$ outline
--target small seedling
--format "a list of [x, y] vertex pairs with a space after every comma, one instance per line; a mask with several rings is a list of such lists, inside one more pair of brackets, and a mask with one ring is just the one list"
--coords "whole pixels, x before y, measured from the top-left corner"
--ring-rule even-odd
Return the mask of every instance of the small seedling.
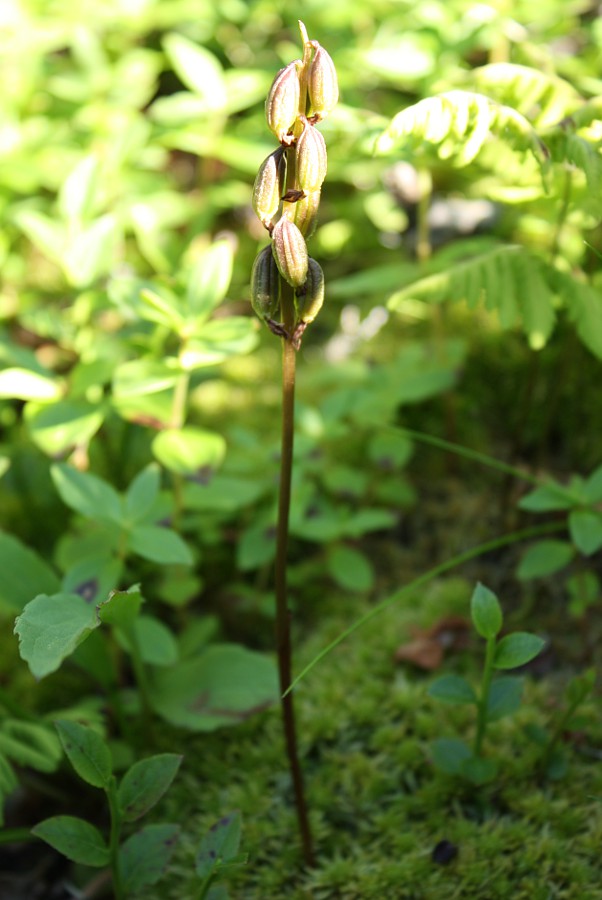
[[226, 900], [228, 893], [224, 886], [213, 887], [215, 881], [225, 872], [233, 868], [246, 864], [247, 856], [239, 852], [241, 832], [241, 814], [237, 811], [220, 818], [218, 822], [214, 823], [202, 840], [197, 853], [195, 864], [196, 873], [202, 880], [199, 893], [195, 895], [198, 900]]
[[498, 600], [494, 593], [479, 583], [473, 593], [471, 601], [471, 619], [476, 630], [486, 641], [486, 652], [480, 689], [478, 694], [466, 679], [457, 675], [446, 675], [436, 680], [429, 689], [430, 696], [451, 704], [474, 704], [477, 712], [476, 731], [472, 747], [460, 739], [439, 739], [432, 744], [433, 763], [437, 769], [448, 774], [464, 777], [474, 784], [485, 784], [496, 776], [498, 769], [497, 761], [483, 757], [483, 745], [488, 725], [516, 711], [520, 705], [524, 678], [514, 676], [493, 678], [495, 670], [509, 670], [524, 665], [536, 657], [544, 647], [544, 641], [536, 635], [524, 632], [515, 632], [497, 640], [503, 625], [503, 614]]
[[163, 874], [179, 837], [179, 826], [172, 824], [154, 824], [145, 826], [121, 843], [122, 828], [125, 823], [134, 822], [152, 808], [168, 789], [179, 768], [182, 756], [174, 754], [160, 754], [133, 763], [118, 784], [114, 774], [110, 750], [101, 736], [91, 728], [64, 719], [55, 723], [64, 750], [75, 771], [86, 783], [105, 791], [110, 813], [110, 835], [109, 842], [95, 826], [83, 819], [68, 815], [55, 816], [42, 821], [32, 829], [32, 833], [43, 840], [75, 863], [96, 867], [110, 867], [116, 900], [124, 900], [133, 896], [144, 888], [157, 882]]

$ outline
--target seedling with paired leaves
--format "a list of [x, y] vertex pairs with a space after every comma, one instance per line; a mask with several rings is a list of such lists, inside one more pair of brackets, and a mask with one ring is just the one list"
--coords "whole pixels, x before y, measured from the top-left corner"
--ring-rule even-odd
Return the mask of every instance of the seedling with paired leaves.
[[228, 893], [224, 886], [213, 887], [216, 880], [233, 868], [246, 864], [247, 856], [239, 852], [241, 832], [241, 814], [237, 811], [223, 817], [212, 826], [202, 840], [197, 853], [195, 863], [195, 870], [201, 881], [199, 891], [195, 896], [196, 900], [227, 900]]
[[114, 774], [110, 750], [101, 736], [94, 730], [74, 722], [64, 720], [55, 723], [64, 750], [76, 773], [88, 784], [105, 792], [110, 814], [110, 835], [108, 841], [98, 828], [81, 818], [68, 815], [55, 816], [45, 820], [32, 829], [32, 833], [46, 842], [75, 863], [100, 868], [111, 867], [115, 900], [131, 898], [147, 887], [156, 883], [163, 875], [179, 837], [179, 826], [174, 824], [154, 824], [145, 826], [122, 842], [123, 825], [136, 821], [151, 809], [169, 788], [179, 768], [182, 757], [171, 753], [157, 755], [135, 762], [118, 783]]
[[509, 670], [525, 665], [541, 652], [545, 642], [539, 637], [526, 632], [515, 632], [498, 639], [503, 626], [503, 616], [500, 604], [494, 593], [478, 583], [471, 600], [471, 618], [476, 631], [486, 642], [486, 652], [480, 689], [478, 693], [464, 677], [451, 674], [437, 679], [429, 688], [429, 695], [446, 703], [473, 705], [476, 709], [477, 719], [475, 736], [471, 747], [461, 739], [439, 739], [432, 744], [433, 761], [436, 768], [445, 773], [463, 777], [477, 785], [489, 782], [497, 775], [498, 762], [483, 756], [483, 743], [490, 724], [516, 711], [520, 705], [524, 678], [515, 676], [493, 678], [496, 670]]

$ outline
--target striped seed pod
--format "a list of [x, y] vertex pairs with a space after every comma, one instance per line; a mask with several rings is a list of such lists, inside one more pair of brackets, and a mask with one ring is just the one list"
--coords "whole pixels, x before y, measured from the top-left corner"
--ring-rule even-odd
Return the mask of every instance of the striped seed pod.
[[329, 54], [317, 43], [316, 51], [310, 66], [308, 77], [308, 91], [313, 115], [319, 120], [324, 119], [332, 110], [338, 101], [339, 93], [337, 76], [334, 64]]
[[276, 319], [279, 314], [280, 305], [281, 285], [280, 275], [272, 253], [272, 246], [268, 245], [259, 253], [254, 262], [251, 277], [251, 301], [254, 312], [263, 321]]
[[272, 244], [275, 261], [282, 277], [293, 287], [300, 287], [306, 280], [308, 269], [308, 255], [305, 240], [299, 229], [287, 217], [282, 217], [275, 225], [272, 232]]
[[297, 226], [305, 238], [308, 239], [314, 234], [317, 224], [321, 190], [317, 190], [303, 196], [294, 203], [285, 203], [283, 206], [283, 215], [285, 216]]
[[284, 148], [280, 147], [265, 159], [260, 168], [256, 177], [253, 192], [252, 202], [255, 213], [266, 228], [270, 231], [272, 220], [278, 210], [282, 193], [284, 188], [286, 173], [286, 158]]
[[304, 118], [303, 123], [303, 130], [296, 143], [296, 173], [299, 184], [305, 193], [309, 193], [319, 190], [325, 178], [327, 169], [327, 152], [323, 135]]
[[323, 304], [325, 291], [324, 274], [319, 264], [313, 259], [309, 257], [308, 264], [308, 269], [306, 283], [300, 288], [296, 288], [295, 295], [298, 320], [306, 325], [314, 321], [320, 310]]
[[281, 143], [288, 144], [292, 141], [287, 139], [287, 134], [294, 124], [299, 111], [300, 87], [297, 67], [302, 64], [300, 60], [296, 60], [278, 72], [268, 94], [265, 106], [267, 123], [269, 128]]

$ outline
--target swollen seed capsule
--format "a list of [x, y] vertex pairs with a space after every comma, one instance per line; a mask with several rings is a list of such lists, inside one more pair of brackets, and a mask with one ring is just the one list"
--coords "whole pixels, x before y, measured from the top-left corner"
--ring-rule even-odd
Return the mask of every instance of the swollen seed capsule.
[[277, 318], [279, 313], [281, 284], [279, 272], [272, 253], [272, 246], [268, 245], [259, 253], [254, 262], [251, 277], [251, 301], [254, 312], [262, 321], [271, 320]]
[[299, 229], [285, 217], [282, 217], [273, 228], [272, 235], [272, 242], [274, 258], [281, 275], [292, 287], [300, 287], [306, 280], [308, 268], [308, 255], [305, 240]]
[[320, 120], [326, 117], [332, 110], [338, 101], [339, 93], [337, 76], [334, 64], [329, 54], [318, 43], [316, 51], [310, 66], [308, 77], [308, 91], [313, 114]]
[[278, 210], [285, 182], [286, 166], [284, 147], [280, 147], [271, 154], [262, 163], [255, 180], [252, 202], [254, 210], [260, 220], [269, 231], [271, 227], [271, 222]]
[[294, 124], [299, 111], [300, 87], [297, 67], [302, 64], [300, 60], [296, 60], [278, 72], [271, 87], [265, 103], [267, 125], [280, 142], [284, 144], [290, 143], [286, 136]]
[[327, 154], [325, 142], [321, 133], [305, 119], [303, 123], [303, 130], [297, 141], [296, 148], [296, 171], [298, 182], [304, 192], [309, 193], [319, 190], [325, 178], [327, 169]]
[[309, 239], [315, 231], [317, 225], [321, 191], [318, 190], [305, 195], [293, 203], [285, 203], [283, 206], [283, 215], [285, 216], [297, 226], [305, 238]]
[[297, 288], [295, 292], [298, 320], [307, 325], [314, 321], [320, 310], [324, 301], [325, 288], [323, 271], [318, 263], [313, 259], [309, 257], [308, 264], [308, 269], [306, 282], [301, 288]]

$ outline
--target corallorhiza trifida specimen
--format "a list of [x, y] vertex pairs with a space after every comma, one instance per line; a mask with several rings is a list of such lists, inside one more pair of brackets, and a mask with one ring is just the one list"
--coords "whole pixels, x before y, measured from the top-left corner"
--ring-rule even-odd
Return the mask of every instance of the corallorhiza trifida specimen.
[[258, 254], [253, 267], [251, 286], [252, 305], [257, 315], [277, 335], [289, 339], [298, 350], [304, 330], [317, 316], [324, 300], [324, 277], [320, 265], [308, 255], [306, 241], [315, 232], [322, 184], [326, 175], [327, 157], [325, 141], [317, 126], [333, 109], [338, 99], [338, 82], [332, 59], [317, 41], [309, 41], [304, 26], [300, 23], [304, 46], [303, 59], [293, 61], [276, 75], [266, 101], [267, 124], [280, 143], [279, 147], [264, 160], [256, 177], [253, 194], [253, 208], [271, 237], [271, 243]]
[[331, 58], [318, 42], [309, 40], [304, 24], [299, 22], [303, 44], [303, 58], [292, 62], [277, 74], [266, 100], [267, 124], [280, 143], [261, 165], [254, 186], [252, 206], [271, 237], [270, 244], [261, 251], [254, 262], [251, 280], [251, 300], [256, 314], [282, 341], [282, 438], [275, 573], [276, 613], [276, 639], [284, 732], [305, 862], [310, 865], [314, 862], [313, 845], [297, 748], [293, 695], [289, 690], [291, 683], [291, 648], [287, 591], [287, 555], [294, 430], [294, 397], [296, 356], [305, 330], [318, 314], [324, 299], [324, 279], [321, 266], [308, 255], [306, 241], [315, 231], [321, 190], [327, 167], [326, 145], [316, 125], [330, 113], [339, 98], [336, 72]]

